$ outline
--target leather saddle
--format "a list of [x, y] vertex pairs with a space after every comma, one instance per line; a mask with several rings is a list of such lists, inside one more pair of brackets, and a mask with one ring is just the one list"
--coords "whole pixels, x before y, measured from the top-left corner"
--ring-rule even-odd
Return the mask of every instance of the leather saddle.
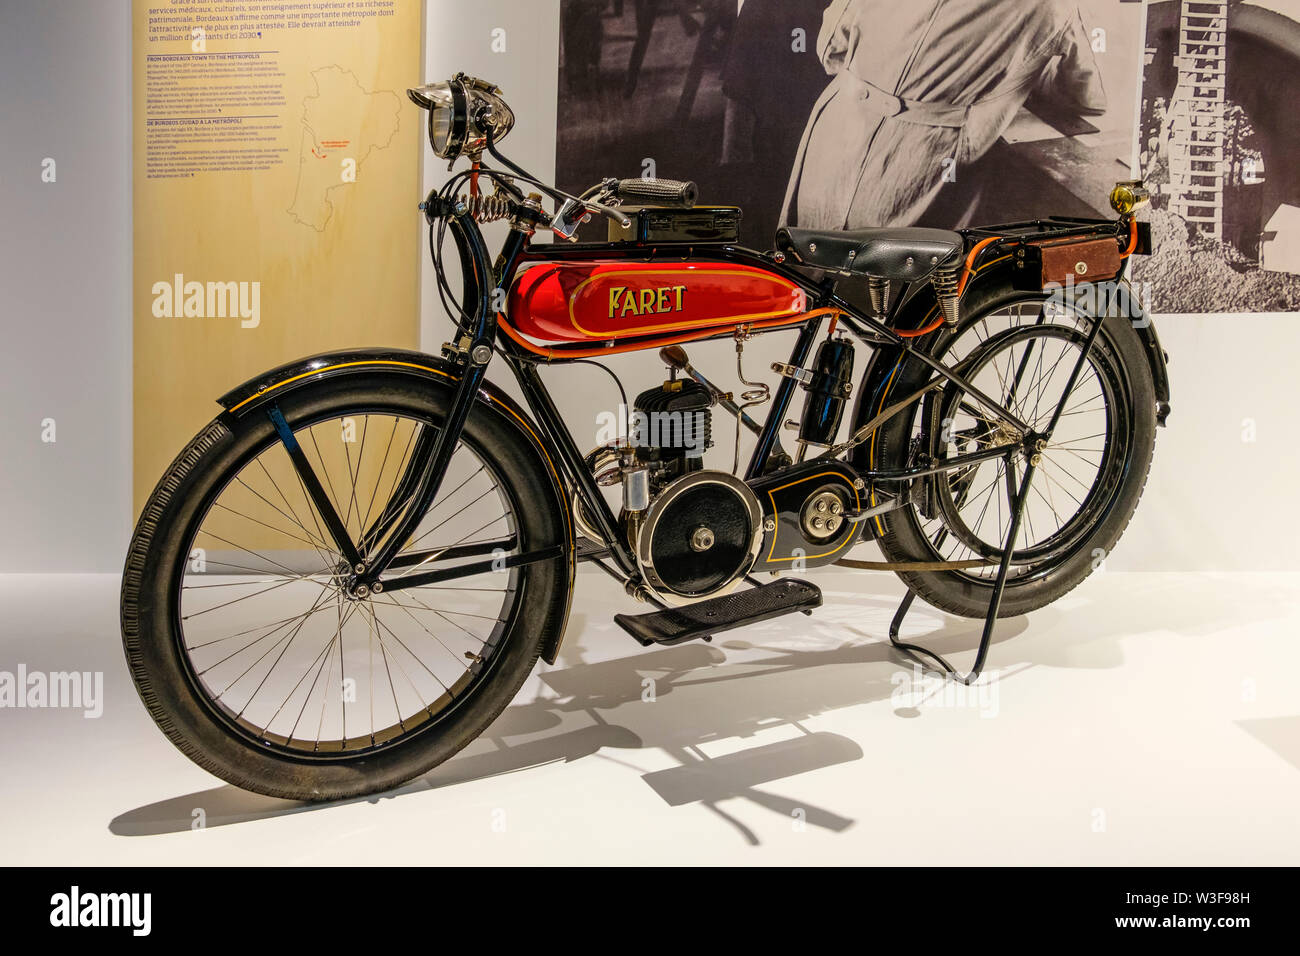
[[952, 271], [960, 266], [964, 249], [964, 239], [959, 233], [947, 230], [913, 227], [848, 230], [819, 230], [782, 227], [776, 233], [776, 248], [803, 264], [842, 273], [852, 273], [910, 282], [922, 280], [935, 271]]

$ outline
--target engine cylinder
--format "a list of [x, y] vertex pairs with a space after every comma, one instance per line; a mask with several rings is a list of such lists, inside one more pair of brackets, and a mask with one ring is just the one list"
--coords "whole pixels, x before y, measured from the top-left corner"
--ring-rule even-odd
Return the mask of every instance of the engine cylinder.
[[638, 460], [651, 466], [657, 487], [680, 475], [702, 468], [704, 451], [712, 445], [711, 412], [714, 399], [708, 388], [690, 379], [675, 379], [641, 393], [635, 400], [632, 420], [629, 424], [630, 442], [635, 449]]

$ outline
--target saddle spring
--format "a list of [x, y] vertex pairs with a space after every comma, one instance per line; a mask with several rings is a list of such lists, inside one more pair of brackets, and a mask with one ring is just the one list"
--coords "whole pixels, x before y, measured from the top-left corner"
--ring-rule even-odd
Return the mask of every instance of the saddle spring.
[[932, 279], [932, 283], [945, 324], [951, 328], [957, 326], [959, 319], [959, 280], [958, 276], [959, 270], [954, 269], [934, 272]]
[[877, 317], [883, 317], [888, 309], [889, 289], [889, 280], [878, 276], [868, 276], [868, 290], [870, 298], [871, 308]]

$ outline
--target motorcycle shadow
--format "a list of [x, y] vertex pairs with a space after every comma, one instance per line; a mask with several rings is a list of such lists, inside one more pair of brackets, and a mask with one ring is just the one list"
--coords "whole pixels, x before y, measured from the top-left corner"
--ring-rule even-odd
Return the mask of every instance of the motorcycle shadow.
[[[436, 790], [553, 763], [569, 763], [598, 755], [630, 767], [669, 807], [702, 804], [734, 827], [749, 844], [759, 844], [758, 835], [718, 806], [739, 797], [779, 814], [833, 832], [843, 832], [856, 821], [845, 815], [761, 788], [808, 772], [864, 758], [860, 744], [840, 734], [808, 730], [803, 723], [823, 713], [895, 698], [901, 674], [913, 672], [913, 662], [861, 628], [864, 620], [877, 635], [876, 617], [887, 620], [886, 607], [870, 608], [857, 596], [856, 624], [811, 618], [798, 634], [779, 621], [748, 628], [746, 639], [639, 650], [608, 660], [584, 661], [577, 641], [555, 667], [541, 669], [536, 676], [544, 689], [531, 700], [519, 698], [464, 752], [419, 779], [382, 794], [328, 803], [307, 803], [265, 797], [225, 785], [153, 803], [118, 815], [108, 827], [117, 836], [145, 836], [194, 829], [197, 808], [202, 808], [203, 826], [211, 828]], [[979, 640], [980, 622], [943, 617], [925, 639], [938, 653], [967, 657]], [[1048, 649], [1036, 646], [1031, 635], [1003, 653], [1004, 673], [1012, 676]], [[675, 760], [678, 766], [646, 772], [615, 754], [655, 749]], [[1002, 644], [1026, 632], [1028, 617], [1000, 621], [994, 644]], [[735, 751], [733, 743], [781, 729], [789, 738]], [[572, 621], [570, 640], [583, 633], [583, 621]], [[918, 716], [911, 707], [895, 707], [899, 717]], [[1034, 615], [1039, 624], [1053, 611], [1046, 609]], [[862, 634], [864, 639], [844, 640], [845, 632]], [[709, 757], [705, 749], [733, 751]]]

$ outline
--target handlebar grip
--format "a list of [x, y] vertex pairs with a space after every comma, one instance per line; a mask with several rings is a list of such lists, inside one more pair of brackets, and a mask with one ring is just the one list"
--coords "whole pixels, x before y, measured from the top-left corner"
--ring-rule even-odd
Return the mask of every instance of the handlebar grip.
[[633, 178], [619, 180], [615, 188], [615, 195], [623, 201], [636, 204], [692, 208], [698, 199], [698, 188], [696, 183], [654, 178]]

